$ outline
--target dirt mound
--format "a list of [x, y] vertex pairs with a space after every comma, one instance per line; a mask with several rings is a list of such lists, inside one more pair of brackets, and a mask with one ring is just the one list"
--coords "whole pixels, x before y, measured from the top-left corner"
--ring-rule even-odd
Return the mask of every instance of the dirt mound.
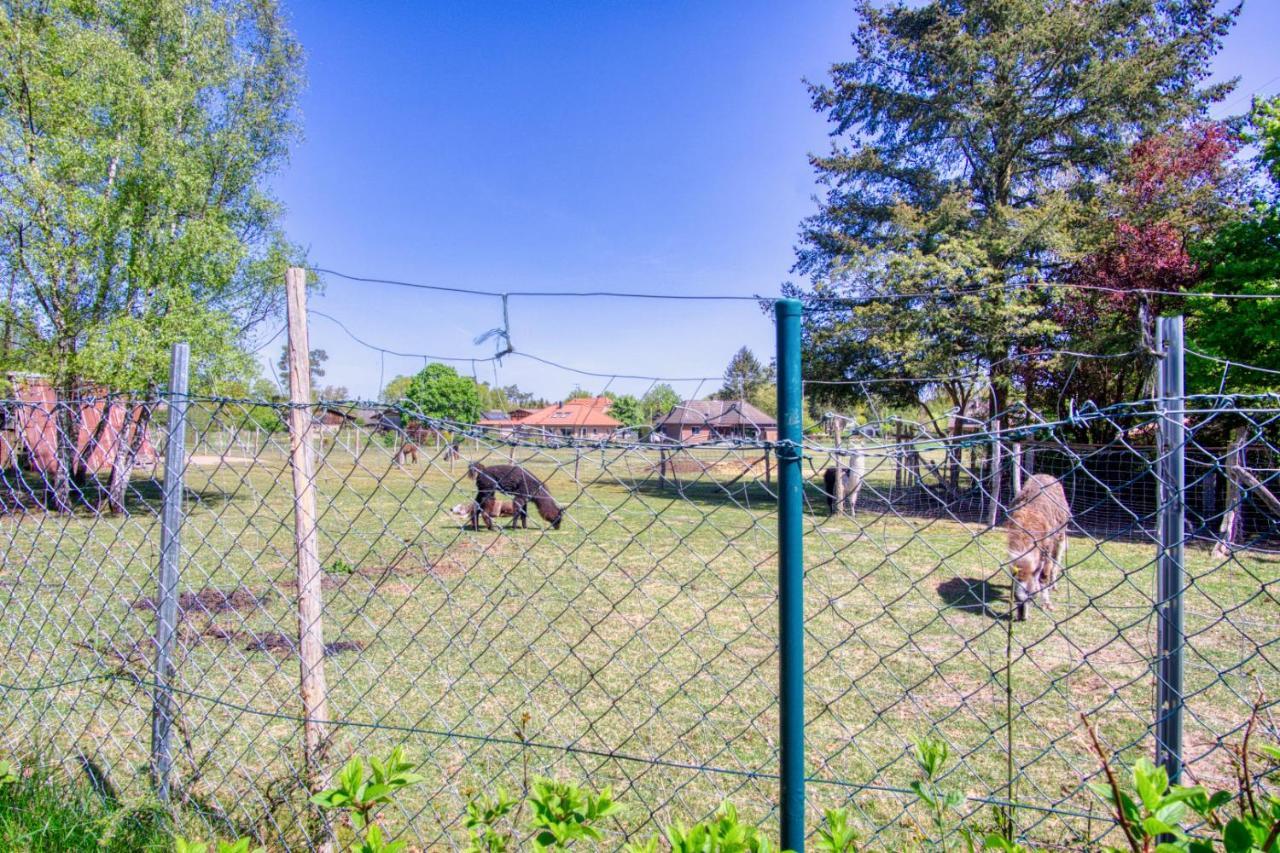
[[[263, 608], [269, 598], [269, 594], [261, 594], [244, 587], [238, 587], [228, 591], [215, 588], [208, 588], [180, 593], [178, 600], [178, 618], [180, 619], [191, 613], [200, 614], [213, 614], [236, 611], [240, 612], [251, 611]], [[135, 600], [131, 605], [134, 610], [156, 611], [158, 605], [156, 597], [149, 597]]]
[[[288, 656], [296, 654], [298, 644], [295, 638], [276, 632], [268, 632], [255, 635], [247, 634], [241, 634], [241, 638], [247, 638], [248, 642], [244, 646], [245, 651], [259, 651]], [[339, 640], [334, 642], [326, 643], [324, 647], [324, 653], [326, 657], [349, 651], [362, 651], [364, 647], [363, 643], [347, 640]]]

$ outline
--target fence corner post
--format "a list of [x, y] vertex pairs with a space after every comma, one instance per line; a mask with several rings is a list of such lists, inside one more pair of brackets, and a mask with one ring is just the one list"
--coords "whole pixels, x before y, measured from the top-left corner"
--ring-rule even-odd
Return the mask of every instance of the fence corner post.
[[[288, 339], [290, 464], [294, 497], [294, 528], [299, 638], [300, 690], [304, 723], [304, 757], [308, 786], [313, 794], [328, 785], [323, 756], [328, 730], [327, 686], [324, 662], [322, 573], [318, 558], [315, 471], [315, 447], [312, 440], [313, 426], [305, 268], [289, 268], [286, 278], [286, 296]], [[320, 846], [328, 847], [327, 836]]]
[[1156, 609], [1157, 634], [1156, 707], [1156, 763], [1166, 769], [1171, 783], [1179, 782], [1182, 765], [1183, 665], [1183, 613], [1185, 517], [1185, 410], [1183, 317], [1160, 317], [1155, 348], [1160, 355], [1157, 378], [1157, 392], [1160, 417], [1157, 477], [1160, 501]]
[[775, 305], [777, 334], [778, 472], [779, 645], [780, 783], [780, 849], [803, 853], [805, 840], [804, 684], [803, 519], [802, 422], [801, 337], [802, 304], [796, 299], [779, 299]]
[[174, 672], [173, 654], [178, 614], [178, 586], [180, 573], [182, 512], [185, 472], [185, 431], [188, 402], [189, 348], [188, 343], [177, 343], [172, 347], [166, 432], [165, 468], [162, 490], [161, 539], [156, 606], [155, 640], [156, 646], [155, 681], [152, 698], [151, 779], [157, 798], [162, 802], [169, 801], [172, 760], [171, 734], [173, 721], [172, 683]]

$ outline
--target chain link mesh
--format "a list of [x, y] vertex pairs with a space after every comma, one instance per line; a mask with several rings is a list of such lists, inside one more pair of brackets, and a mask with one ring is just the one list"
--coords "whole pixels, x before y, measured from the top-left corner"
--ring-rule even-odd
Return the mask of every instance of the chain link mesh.
[[[627, 809], [610, 827], [610, 846], [674, 820], [700, 819], [731, 799], [745, 818], [775, 830], [777, 818], [777, 544], [773, 444], [736, 438], [699, 444], [582, 439], [506, 432], [433, 421], [394, 407], [314, 406], [330, 732], [327, 763], [404, 744], [428, 778], [400, 799], [389, 822], [397, 834], [430, 848], [460, 845], [466, 797], [542, 774], [612, 786]], [[1015, 800], [1017, 832], [1040, 847], [1099, 840], [1111, 826], [1083, 784], [1098, 772], [1078, 715], [1086, 714], [1123, 759], [1153, 753], [1158, 408], [1142, 401], [1047, 422], [1017, 411], [998, 429], [939, 436], [933, 428], [896, 420], [864, 426], [853, 444], [812, 436], [806, 443], [806, 741], [813, 826], [824, 808], [849, 805], [867, 838], [888, 843], [913, 835], [911, 744], [922, 736], [945, 737], [956, 757], [947, 777], [977, 812]], [[74, 773], [89, 768], [123, 794], [147, 790], [162, 467], [164, 400], [3, 401], [0, 746], [64, 757]], [[174, 798], [218, 831], [251, 834], [272, 845], [305, 849], [320, 837], [306, 803], [298, 679], [292, 489], [284, 404], [198, 397], [189, 406], [176, 675]], [[1219, 397], [1187, 401], [1186, 654], [1185, 775], [1210, 785], [1233, 780], [1229, 749], [1259, 697], [1280, 696], [1277, 656], [1277, 483], [1280, 404], [1274, 397]], [[1072, 510], [1068, 552], [1052, 611], [1034, 607], [1025, 622], [1012, 622], [1004, 514], [1020, 481], [1035, 472], [1060, 477]], [[466, 529], [477, 486], [467, 475], [470, 464], [517, 464], [543, 482], [565, 517], [556, 530], [530, 505], [528, 528]], [[856, 472], [844, 490], [854, 505], [829, 514], [824, 471], [840, 463]], [[134, 468], [117, 511], [112, 512], [113, 467]]]

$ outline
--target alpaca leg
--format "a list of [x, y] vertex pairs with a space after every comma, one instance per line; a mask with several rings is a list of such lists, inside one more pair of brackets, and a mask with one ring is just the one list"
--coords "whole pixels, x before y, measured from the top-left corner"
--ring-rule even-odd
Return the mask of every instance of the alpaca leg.
[[[513, 520], [511, 525], [511, 529], [519, 529], [522, 519], [525, 518], [527, 511], [525, 498], [519, 495], [513, 496]], [[527, 520], [524, 525], [527, 529]]]
[[1055, 559], [1049, 552], [1042, 556], [1043, 563], [1041, 571], [1041, 586], [1040, 599], [1042, 607], [1047, 611], [1053, 611], [1053, 607], [1051, 599], [1051, 592], [1057, 576]]
[[482, 489], [478, 492], [475, 504], [474, 512], [477, 520], [475, 526], [478, 531], [479, 527], [479, 518], [483, 516], [487, 530], [493, 530], [493, 522], [492, 515], [484, 510], [490, 505], [495, 498], [494, 492]]
[[1050, 558], [1048, 572], [1049, 578], [1044, 588], [1045, 592], [1044, 601], [1046, 609], [1053, 609], [1049, 603], [1049, 593], [1056, 584], [1057, 580], [1065, 569], [1065, 561], [1068, 542], [1068, 538], [1064, 532], [1060, 537], [1054, 548], [1053, 553]]

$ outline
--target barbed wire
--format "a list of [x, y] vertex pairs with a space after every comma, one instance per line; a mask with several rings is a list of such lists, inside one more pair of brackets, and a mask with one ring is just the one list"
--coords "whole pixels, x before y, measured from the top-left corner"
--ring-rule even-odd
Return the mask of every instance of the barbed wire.
[[[800, 293], [795, 297], [806, 304], [857, 306], [868, 302], [897, 301], [926, 298], [950, 298], [996, 292], [1013, 292], [1023, 290], [1073, 290], [1137, 296], [1141, 295], [1188, 299], [1201, 298], [1214, 299], [1265, 300], [1280, 299], [1280, 293], [1234, 293], [1160, 290], [1151, 288], [1123, 288], [1074, 282], [1033, 282], [1029, 281], [956, 289], [944, 289], [898, 292], [869, 293], [855, 296], [837, 297]], [[660, 293], [631, 291], [577, 290], [491, 290], [424, 283], [349, 274], [323, 267], [309, 267], [310, 271], [352, 281], [500, 299], [529, 298], [612, 298], [677, 301], [737, 302], [770, 303], [786, 297], [779, 295]]]

